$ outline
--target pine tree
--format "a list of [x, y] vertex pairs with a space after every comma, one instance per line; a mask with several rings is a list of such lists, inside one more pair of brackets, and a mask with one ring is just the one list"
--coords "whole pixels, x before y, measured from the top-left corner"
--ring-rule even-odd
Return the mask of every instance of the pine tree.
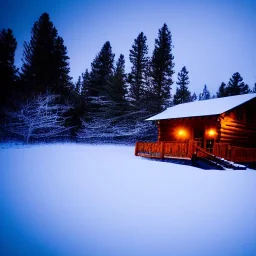
[[39, 91], [43, 91], [52, 84], [52, 73], [53, 69], [54, 57], [53, 53], [55, 40], [57, 36], [57, 31], [50, 19], [49, 14], [45, 13], [40, 16], [39, 20], [35, 22], [32, 28], [31, 35], [31, 39], [29, 43], [27, 42], [24, 43], [23, 61], [23, 65], [21, 69], [22, 72], [21, 76], [24, 82], [31, 87], [30, 89]]
[[256, 93], [256, 83], [254, 83], [254, 87], [253, 88], [252, 93]]
[[15, 68], [14, 61], [15, 51], [17, 46], [17, 42], [15, 38], [11, 29], [2, 29], [0, 32], [0, 105], [2, 105], [6, 104], [7, 97], [10, 96], [11, 91], [13, 90], [13, 86], [16, 79], [17, 71], [16, 66]]
[[81, 92], [82, 85], [81, 76], [80, 77], [79, 75], [78, 80], [75, 85], [75, 92], [78, 94], [82, 93]]
[[71, 83], [71, 77], [69, 77], [69, 65], [66, 47], [63, 45], [63, 39], [59, 37], [56, 29], [51, 21], [49, 16], [47, 13], [43, 13], [39, 18], [39, 20], [35, 22], [32, 28], [30, 42], [24, 42], [23, 63], [21, 77], [23, 81], [28, 87], [29, 93], [51, 91], [58, 93], [67, 93], [67, 91], [70, 87]]
[[88, 92], [90, 96], [94, 97], [106, 95], [106, 91], [108, 90], [109, 83], [111, 78], [112, 78], [114, 70], [114, 59], [115, 55], [112, 53], [112, 49], [111, 45], [109, 41], [107, 41], [103, 46], [101, 50], [94, 60], [91, 65], [90, 82], [90, 88], [89, 92]]
[[[93, 61], [91, 65], [91, 71], [89, 77], [88, 75], [89, 80], [87, 85], [86, 84], [82, 85], [87, 92], [86, 100], [87, 108], [86, 118], [93, 122], [97, 122], [102, 119], [107, 118], [111, 115], [111, 101], [109, 97], [109, 93], [114, 72], [114, 56], [115, 56], [112, 52], [112, 48], [109, 41], [107, 41], [102, 48]], [[87, 89], [84, 86], [88, 86]]]
[[207, 85], [204, 85], [203, 92], [199, 94], [199, 101], [206, 100], [210, 99], [211, 97], [210, 93], [207, 87]]
[[125, 64], [125, 61], [124, 56], [122, 53], [119, 57], [118, 61], [117, 61], [112, 80], [110, 84], [109, 91], [108, 93], [110, 97], [114, 102], [119, 103], [124, 103], [126, 94], [127, 93], [126, 84]]
[[148, 60], [147, 53], [148, 55], [147, 37], [141, 32], [135, 40], [131, 50], [130, 51], [129, 57], [130, 61], [132, 64], [131, 72], [128, 77], [128, 83], [130, 84], [129, 97], [131, 101], [136, 101], [134, 102], [138, 105], [142, 104], [141, 101], [145, 100], [146, 83], [146, 76], [147, 70]]
[[227, 90], [226, 83], [222, 82], [217, 93], [216, 94], [217, 98], [225, 97], [228, 96]]
[[94, 60], [92, 64], [92, 71], [89, 73], [87, 69], [83, 77], [82, 96], [85, 96], [87, 110], [84, 119], [83, 129], [79, 135], [85, 138], [103, 139], [112, 139], [116, 136], [120, 136], [124, 128], [124, 122], [123, 113], [126, 101], [125, 94], [126, 96], [126, 86], [125, 63], [124, 56], [121, 54], [114, 68], [114, 55], [110, 43], [106, 42], [99, 53]]
[[87, 68], [85, 72], [85, 73], [82, 74], [82, 79], [81, 92], [81, 96], [85, 99], [87, 99], [88, 95], [89, 88], [90, 84], [90, 74]]
[[195, 92], [191, 97], [191, 102], [196, 101], [197, 100], [197, 96]]
[[157, 107], [157, 113], [170, 105], [170, 94], [171, 86], [173, 83], [173, 79], [172, 77], [174, 73], [174, 61], [173, 63], [174, 58], [172, 52], [172, 38], [171, 33], [168, 28], [165, 23], [158, 33], [158, 37], [155, 41], [155, 48], [153, 52], [152, 61], [152, 91], [155, 96], [154, 102]]
[[178, 81], [175, 83], [180, 86], [178, 88], [177, 86], [176, 93], [173, 99], [173, 105], [181, 104], [183, 103], [190, 102], [191, 100], [191, 93], [188, 89], [187, 85], [190, 83], [189, 80], [188, 72], [185, 66], [184, 66], [178, 74]]
[[248, 85], [246, 84], [244, 84], [243, 79], [239, 73], [237, 72], [233, 74], [232, 77], [229, 82], [226, 89], [227, 89], [227, 92], [228, 96], [238, 95], [250, 93], [250, 89]]
[[54, 53], [55, 63], [54, 68], [55, 68], [54, 72], [56, 76], [54, 80], [53, 89], [54, 91], [63, 95], [68, 95], [72, 87], [71, 77], [69, 75], [70, 71], [69, 60], [70, 59], [67, 55], [67, 49], [65, 45], [64, 47], [64, 39], [59, 36], [58, 36], [55, 42]]

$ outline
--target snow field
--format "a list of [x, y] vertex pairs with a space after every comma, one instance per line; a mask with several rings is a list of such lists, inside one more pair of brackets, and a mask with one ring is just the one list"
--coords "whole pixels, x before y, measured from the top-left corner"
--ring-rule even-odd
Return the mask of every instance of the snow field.
[[109, 255], [113, 256], [172, 255], [226, 255], [256, 255], [256, 170], [234, 171], [202, 170], [197, 168], [135, 157], [133, 146], [57, 144], [51, 145], [20, 147], [1, 147], [0, 152], [0, 171], [1, 249], [4, 255]]

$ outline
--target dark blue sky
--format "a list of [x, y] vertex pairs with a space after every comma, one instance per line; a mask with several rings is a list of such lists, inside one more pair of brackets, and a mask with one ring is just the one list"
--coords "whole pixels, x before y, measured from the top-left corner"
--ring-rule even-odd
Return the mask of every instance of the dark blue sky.
[[[227, 82], [234, 72], [240, 72], [245, 82], [252, 87], [256, 80], [256, 0], [206, 0], [202, 1], [196, 0], [168, 0], [148, 1], [132, 0], [128, 1], [116, 0], [49, 0], [42, 1], [26, 0], [8, 0], [0, 10], [0, 28], [11, 28], [18, 42], [18, 46], [16, 54], [16, 65], [20, 68], [23, 48], [23, 42], [29, 40], [31, 28], [33, 24], [43, 12], [48, 12], [59, 33], [63, 38], [70, 58], [71, 74], [75, 80], [86, 68], [90, 68], [90, 64], [105, 42], [109, 40], [116, 55], [116, 59], [122, 52], [125, 56], [127, 73], [130, 69], [129, 51], [134, 40], [142, 30], [147, 37], [150, 57], [153, 50], [155, 39], [163, 23], [167, 24], [172, 33], [174, 47], [173, 52], [175, 59], [175, 81], [179, 72], [184, 64], [190, 73], [190, 90], [198, 93], [202, 91], [204, 84], [207, 84], [211, 92], [215, 93], [222, 81]], [[177, 85], [173, 85], [174, 92]]]

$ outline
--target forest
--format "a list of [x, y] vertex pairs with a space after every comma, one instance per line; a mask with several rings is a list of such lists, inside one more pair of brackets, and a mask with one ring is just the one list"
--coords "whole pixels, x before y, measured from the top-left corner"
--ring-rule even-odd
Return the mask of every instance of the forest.
[[256, 93], [256, 83], [250, 86], [244, 83], [242, 77], [239, 72], [235, 72], [230, 79], [216, 86], [218, 89], [216, 93], [210, 93], [205, 83], [199, 96], [189, 89], [189, 72], [185, 65], [177, 74], [176, 88], [174, 82], [175, 68], [175, 60], [173, 54], [172, 34], [166, 23], [158, 31], [158, 36], [155, 40], [152, 56], [149, 56], [147, 37], [143, 32], [139, 32], [129, 50], [130, 72], [125, 73], [125, 55], [116, 56], [113, 52], [110, 41], [106, 41], [92, 62], [90, 68], [84, 66], [84, 72], [77, 78], [71, 78], [70, 73], [70, 59], [63, 39], [58, 32], [47, 13], [43, 13], [32, 26], [30, 41], [23, 43], [23, 50], [22, 65], [20, 69], [16, 68], [14, 59], [17, 46], [17, 42], [11, 28], [3, 28], [0, 33], [0, 141], [20, 140], [26, 142], [69, 141], [96, 142], [121, 142], [132, 143], [138, 140], [156, 140], [156, 128], [153, 123], [143, 121], [147, 118], [162, 111], [168, 107], [175, 105], [198, 100], [208, 100], [212, 98], [251, 93]]

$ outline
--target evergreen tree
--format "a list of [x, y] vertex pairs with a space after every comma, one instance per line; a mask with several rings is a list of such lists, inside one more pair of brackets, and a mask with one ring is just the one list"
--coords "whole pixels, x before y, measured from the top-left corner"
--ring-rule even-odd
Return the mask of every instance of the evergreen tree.
[[252, 93], [256, 93], [256, 83], [254, 83], [254, 87], [253, 88]]
[[216, 94], [217, 98], [225, 97], [228, 96], [227, 90], [226, 83], [222, 82], [217, 93]]
[[129, 97], [132, 101], [135, 101], [135, 103], [140, 104], [145, 99], [146, 83], [148, 59], [147, 54], [148, 54], [147, 37], [141, 32], [135, 40], [131, 50], [130, 51], [129, 57], [130, 61], [132, 64], [131, 72], [128, 77], [128, 83], [130, 84]]
[[108, 94], [113, 101], [117, 103], [124, 103], [125, 101], [125, 97], [127, 92], [126, 85], [125, 63], [124, 55], [122, 54], [121, 54], [116, 64], [113, 77], [111, 82], [110, 85]]
[[250, 93], [250, 90], [248, 85], [246, 84], [244, 84], [243, 79], [239, 73], [237, 72], [233, 74], [232, 77], [229, 82], [226, 89], [227, 89], [227, 92], [228, 96], [238, 95]]
[[190, 102], [191, 100], [191, 93], [188, 89], [189, 79], [188, 72], [185, 66], [184, 66], [178, 74], [178, 81], [175, 83], [180, 86], [178, 88], [177, 86], [176, 93], [173, 99], [173, 105], [181, 104], [183, 103]]
[[199, 94], [199, 101], [206, 100], [210, 99], [211, 97], [210, 93], [207, 87], [207, 85], [204, 85], [203, 92]]
[[64, 47], [64, 40], [59, 36], [58, 36], [55, 42], [54, 53], [54, 57], [55, 61], [54, 65], [55, 71], [54, 69], [55, 78], [53, 82], [53, 89], [54, 91], [63, 95], [68, 95], [72, 87], [71, 77], [69, 75], [70, 71], [69, 60], [70, 59], [67, 55], [67, 49], [65, 45]]
[[13, 34], [11, 29], [2, 29], [0, 32], [0, 109], [6, 103], [7, 97], [10, 96], [11, 91], [12, 93], [14, 83], [16, 79], [17, 70], [14, 64], [15, 51], [17, 46], [17, 42]]
[[109, 84], [114, 72], [114, 59], [115, 55], [112, 52], [112, 48], [109, 41], [107, 41], [103, 46], [101, 50], [92, 63], [91, 66], [90, 81], [89, 96], [93, 97], [106, 96], [106, 93], [108, 89]]
[[[86, 101], [87, 109], [86, 118], [92, 122], [97, 122], [102, 119], [107, 118], [111, 115], [111, 101], [109, 96], [109, 92], [111, 87], [111, 82], [113, 77], [114, 71], [114, 56], [115, 56], [112, 52], [112, 48], [108, 40], [103, 46], [101, 50], [97, 55], [93, 61], [91, 65], [91, 71], [89, 77], [88, 85], [85, 83], [88, 83], [84, 80], [83, 91], [83, 95], [87, 91]], [[85, 86], [88, 86], [87, 90]]]
[[170, 97], [171, 93], [170, 92], [173, 81], [172, 77], [174, 73], [174, 61], [173, 63], [174, 58], [172, 52], [172, 38], [171, 33], [168, 28], [165, 23], [158, 33], [158, 37], [155, 41], [155, 48], [153, 52], [152, 61], [152, 91], [155, 96], [154, 102], [157, 107], [157, 113], [170, 105]]
[[114, 68], [114, 54], [112, 53], [112, 49], [109, 42], [106, 42], [98, 55], [97, 55], [92, 64], [92, 71], [89, 73], [87, 69], [83, 77], [82, 94], [87, 102], [87, 110], [84, 118], [83, 129], [80, 133], [80, 137], [99, 140], [106, 139], [113, 139], [123, 133], [126, 128], [123, 115], [125, 115], [124, 110], [126, 106], [126, 86], [125, 63], [124, 56], [121, 54]]
[[81, 92], [82, 85], [81, 76], [80, 77], [79, 75], [78, 80], [75, 85], [75, 92], [78, 94], [82, 93]]
[[191, 97], [191, 102], [196, 101], [197, 100], [197, 96], [195, 92]]
[[88, 69], [86, 69], [85, 73], [82, 74], [82, 78], [81, 91], [81, 95], [85, 100], [88, 96], [88, 94], [90, 83], [90, 72], [89, 74]]
[[71, 83], [71, 79], [69, 76], [69, 65], [66, 47], [63, 45], [63, 39], [59, 37], [56, 29], [51, 21], [48, 14], [45, 13], [40, 16], [38, 21], [35, 22], [32, 28], [30, 42], [25, 42], [22, 62], [23, 61], [21, 77], [24, 83], [28, 88], [29, 93], [38, 92], [52, 91], [58, 93], [67, 93], [67, 91], [70, 87]]

